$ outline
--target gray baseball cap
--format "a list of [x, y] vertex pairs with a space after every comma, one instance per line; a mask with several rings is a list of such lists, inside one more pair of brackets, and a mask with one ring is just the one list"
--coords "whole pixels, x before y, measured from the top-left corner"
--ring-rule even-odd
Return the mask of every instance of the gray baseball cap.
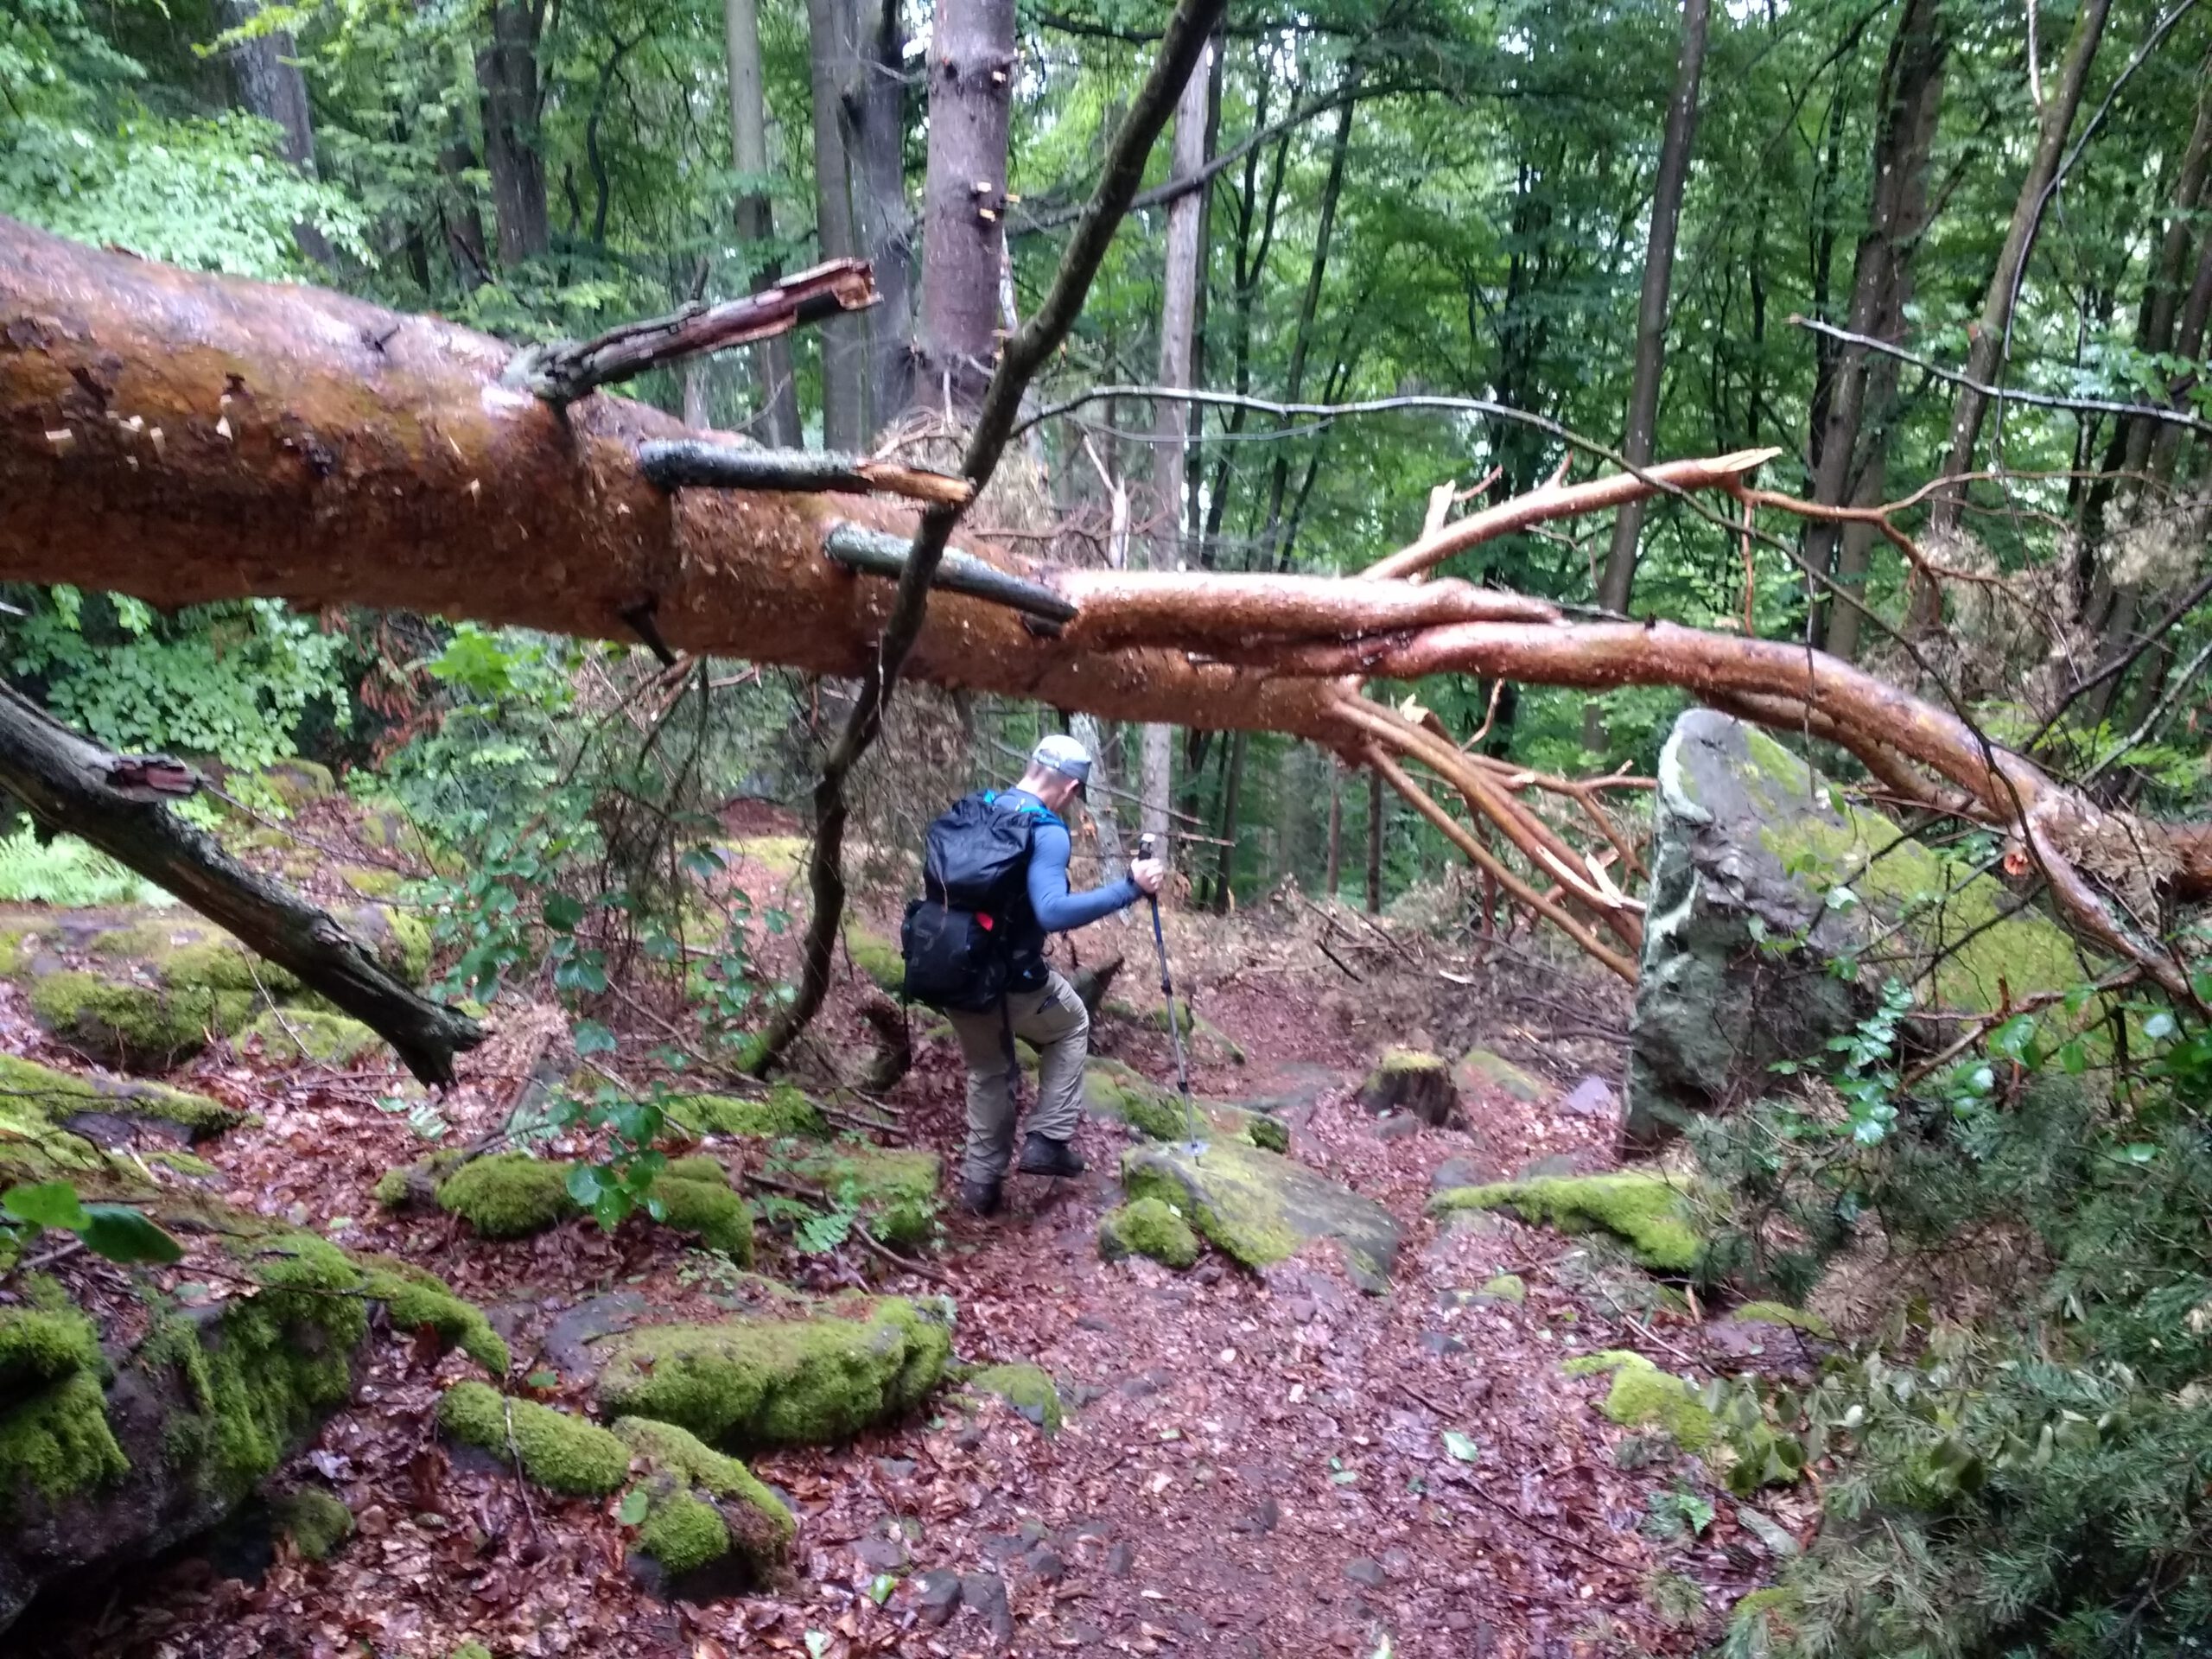
[[1074, 738], [1063, 734], [1051, 734], [1041, 740], [1030, 754], [1030, 763], [1033, 766], [1058, 772], [1075, 779], [1081, 792], [1086, 785], [1093, 760], [1087, 749]]

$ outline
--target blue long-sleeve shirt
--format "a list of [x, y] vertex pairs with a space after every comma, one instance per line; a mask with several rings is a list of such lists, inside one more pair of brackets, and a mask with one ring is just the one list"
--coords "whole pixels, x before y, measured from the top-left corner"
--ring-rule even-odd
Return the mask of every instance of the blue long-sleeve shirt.
[[1017, 938], [1013, 944], [1013, 988], [1029, 989], [1044, 983], [1043, 947], [1045, 934], [1077, 929], [1136, 902], [1142, 892], [1129, 877], [1087, 892], [1071, 893], [1067, 876], [1071, 842], [1066, 826], [1036, 798], [1022, 790], [1007, 790], [997, 798], [1014, 810], [1026, 811], [1032, 822], [1031, 854], [1027, 875], [1027, 889], [1033, 924], [1027, 938]]

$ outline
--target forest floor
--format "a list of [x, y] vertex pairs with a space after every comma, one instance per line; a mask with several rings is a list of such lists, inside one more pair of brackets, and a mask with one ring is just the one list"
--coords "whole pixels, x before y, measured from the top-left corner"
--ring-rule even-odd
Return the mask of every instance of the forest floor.
[[[1274, 1103], [1291, 1128], [1291, 1156], [1388, 1206], [1408, 1232], [1388, 1294], [1356, 1290], [1331, 1245], [1255, 1274], [1209, 1253], [1191, 1273], [1099, 1259], [1095, 1237], [1128, 1131], [1092, 1121], [1080, 1137], [1091, 1171], [1073, 1183], [1016, 1177], [1007, 1213], [985, 1222], [951, 1214], [928, 1281], [847, 1251], [803, 1258], [764, 1246], [764, 1269], [823, 1289], [855, 1282], [957, 1301], [956, 1351], [964, 1360], [1034, 1362], [1057, 1378], [1068, 1418], [1052, 1436], [996, 1402], [943, 1405], [845, 1446], [765, 1454], [753, 1464], [800, 1517], [787, 1578], [756, 1595], [702, 1605], [660, 1601], [630, 1577], [613, 1500], [562, 1500], [447, 1452], [432, 1423], [440, 1389], [471, 1367], [425, 1344], [380, 1344], [352, 1404], [332, 1417], [289, 1472], [337, 1491], [358, 1517], [355, 1538], [325, 1562], [249, 1537], [205, 1542], [67, 1607], [35, 1609], [10, 1650], [62, 1656], [384, 1656], [441, 1659], [469, 1637], [502, 1656], [1164, 1653], [1511, 1656], [1694, 1652], [1712, 1640], [1731, 1601], [1771, 1573], [1779, 1532], [1809, 1530], [1809, 1498], [1763, 1499], [1756, 1534], [1700, 1465], [1603, 1418], [1605, 1379], [1563, 1374], [1568, 1355], [1625, 1347], [1696, 1378], [1743, 1363], [1745, 1335], [1586, 1241], [1503, 1220], [1446, 1231], [1424, 1212], [1438, 1166], [1457, 1160], [1459, 1181], [1611, 1164], [1618, 1047], [1547, 1034], [1464, 974], [1446, 978], [1399, 945], [1369, 951], [1357, 984], [1280, 922], [1184, 918], [1175, 938], [1198, 1009], [1245, 1052], [1201, 1052], [1200, 1094]], [[394, 1103], [421, 1096], [386, 1059], [346, 1071], [282, 1067], [217, 1046], [176, 1079], [258, 1116], [202, 1150], [233, 1202], [429, 1268], [490, 1312], [541, 1397], [578, 1405], [584, 1392], [564, 1364], [577, 1320], [626, 1293], [664, 1319], [719, 1314], [717, 1260], [640, 1221], [608, 1234], [583, 1219], [519, 1242], [482, 1241], [449, 1217], [391, 1217], [370, 1196], [378, 1177], [424, 1147]], [[1516, 1056], [1547, 1084], [1533, 1103], [1488, 1090], [1465, 1096], [1466, 1127], [1382, 1138], [1353, 1090], [1380, 1048], [1408, 1037], [1459, 1051], [1479, 1038]], [[497, 1128], [553, 1020], [550, 1009], [512, 1001], [437, 1107], [455, 1143]], [[915, 1067], [887, 1098], [908, 1144], [943, 1153], [950, 1182], [963, 1119], [957, 1051], [943, 1039], [917, 1041]], [[1093, 1048], [1172, 1082], [1164, 1034], [1115, 1014], [1096, 1025]], [[1118, 998], [1144, 1003], [1151, 939], [1128, 922], [1083, 936], [1085, 951], [1127, 950]], [[27, 1018], [15, 988], [0, 985], [0, 1048], [68, 1065]], [[1618, 1023], [1619, 990], [1549, 993], [1570, 1026]], [[114, 1296], [118, 1270], [80, 1258], [68, 1266], [80, 1297]], [[848, 985], [819, 1028], [826, 1046], [860, 1040]], [[1503, 1274], [1519, 1275], [1525, 1301], [1471, 1294]], [[960, 1608], [941, 1621], [947, 1573], [961, 1575]]]

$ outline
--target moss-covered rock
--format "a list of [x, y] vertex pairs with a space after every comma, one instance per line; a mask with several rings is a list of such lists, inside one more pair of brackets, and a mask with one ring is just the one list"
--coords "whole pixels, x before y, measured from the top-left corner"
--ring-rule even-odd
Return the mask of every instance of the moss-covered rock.
[[285, 807], [295, 811], [315, 801], [327, 798], [336, 792], [336, 780], [330, 768], [321, 762], [296, 756], [275, 761], [256, 774]]
[[1452, 1067], [1452, 1079], [1461, 1094], [1500, 1093], [1519, 1103], [1532, 1103], [1542, 1099], [1548, 1090], [1543, 1082], [1488, 1049], [1474, 1048], [1464, 1054]]
[[762, 1100], [721, 1094], [693, 1094], [674, 1096], [663, 1103], [670, 1119], [694, 1133], [760, 1138], [818, 1137], [828, 1134], [829, 1125], [817, 1107], [793, 1085], [785, 1082], [772, 1086]]
[[1338, 1241], [1354, 1279], [1372, 1292], [1387, 1288], [1403, 1233], [1397, 1221], [1381, 1205], [1292, 1161], [1238, 1141], [1222, 1139], [1196, 1147], [1179, 1144], [1132, 1147], [1123, 1157], [1121, 1179], [1129, 1198], [1160, 1198], [1189, 1217], [1196, 1229], [1233, 1260], [1255, 1269], [1287, 1259], [1308, 1243], [1325, 1237]]
[[936, 1387], [950, 1356], [950, 1332], [908, 1301], [888, 1298], [810, 1318], [734, 1319], [716, 1325], [645, 1327], [609, 1341], [596, 1385], [602, 1410], [676, 1423], [708, 1442], [740, 1447], [836, 1443], [913, 1408]]
[[73, 1306], [46, 1307], [0, 1307], [0, 1402], [13, 1400], [35, 1389], [65, 1378], [80, 1370], [99, 1370], [103, 1362], [97, 1331], [91, 1319]]
[[1133, 1255], [1143, 1255], [1176, 1270], [1187, 1269], [1197, 1262], [1199, 1240], [1188, 1222], [1171, 1204], [1156, 1197], [1142, 1198], [1106, 1212], [1101, 1218], [1096, 1236], [1101, 1256], [1108, 1261], [1118, 1261]]
[[482, 1643], [473, 1639], [461, 1642], [453, 1649], [447, 1659], [496, 1659], [492, 1651]]
[[436, 1198], [440, 1207], [464, 1220], [480, 1236], [493, 1238], [519, 1237], [543, 1230], [582, 1212], [567, 1187], [569, 1163], [537, 1159], [525, 1153], [513, 1152], [487, 1155], [469, 1160], [437, 1185]]
[[441, 1428], [455, 1441], [478, 1448], [513, 1467], [518, 1458], [520, 1471], [535, 1484], [556, 1493], [575, 1496], [601, 1496], [618, 1489], [628, 1477], [631, 1453], [626, 1443], [611, 1432], [568, 1413], [527, 1400], [512, 1398], [481, 1382], [462, 1382], [447, 1390], [436, 1412]]
[[273, 1499], [270, 1507], [277, 1531], [290, 1540], [300, 1555], [310, 1560], [324, 1561], [352, 1536], [355, 1526], [353, 1514], [338, 1497], [321, 1487], [304, 1486]]
[[408, 887], [410, 879], [399, 872], [384, 867], [346, 867], [337, 872], [339, 880], [355, 893], [365, 899], [390, 899], [397, 897]]
[[[663, 1222], [673, 1230], [695, 1236], [709, 1248], [726, 1253], [741, 1267], [751, 1268], [754, 1255], [753, 1214], [748, 1203], [730, 1186], [726, 1172], [709, 1160], [686, 1160], [669, 1166], [653, 1182], [650, 1197], [661, 1206]], [[703, 1163], [713, 1173], [709, 1177], [697, 1167]]]
[[1550, 1177], [1446, 1190], [1431, 1198], [1430, 1211], [1505, 1209], [1532, 1224], [1548, 1224], [1574, 1234], [1601, 1230], [1622, 1240], [1641, 1264], [1661, 1272], [1686, 1273], [1696, 1267], [1704, 1243], [1685, 1183], [1667, 1174], [1622, 1170], [1596, 1175]]
[[430, 1328], [448, 1345], [459, 1348], [495, 1376], [504, 1376], [512, 1362], [508, 1344], [493, 1328], [481, 1309], [455, 1294], [443, 1281], [414, 1264], [391, 1258], [373, 1255], [359, 1258], [365, 1294], [385, 1305], [388, 1320], [395, 1330], [411, 1332]]
[[212, 1037], [230, 1035], [241, 1028], [251, 1016], [254, 1000], [251, 993], [195, 987], [174, 988], [109, 978], [83, 971], [62, 970], [38, 976], [31, 988], [29, 1007], [41, 1025], [57, 1039], [119, 1070], [165, 1071], [203, 1049]]
[[1017, 1414], [1048, 1434], [1057, 1433], [1065, 1419], [1058, 1389], [1050, 1375], [1030, 1363], [1007, 1363], [983, 1368], [967, 1376], [963, 1388], [993, 1395], [1005, 1401]]
[[1562, 1366], [1570, 1376], [1612, 1375], [1612, 1385], [1599, 1409], [1611, 1421], [1624, 1427], [1661, 1429], [1686, 1451], [1701, 1453], [1713, 1445], [1716, 1432], [1713, 1418], [1694, 1384], [1663, 1370], [1640, 1354], [1624, 1351], [1608, 1351], [1573, 1357]]
[[0, 1096], [56, 1124], [64, 1124], [80, 1113], [98, 1113], [127, 1118], [149, 1119], [175, 1125], [195, 1141], [223, 1132], [241, 1122], [241, 1116], [212, 1097], [147, 1081], [80, 1077], [10, 1056], [0, 1056]]
[[289, 1064], [305, 1063], [332, 1067], [348, 1067], [378, 1046], [382, 1040], [368, 1026], [346, 1016], [304, 1007], [265, 1010], [237, 1034], [240, 1042], [257, 1042], [264, 1056]]
[[171, 989], [230, 991], [254, 995], [284, 996], [299, 991], [301, 982], [288, 971], [263, 958], [227, 931], [187, 914], [176, 915], [127, 912], [116, 925], [86, 935], [83, 944], [88, 955], [127, 976], [134, 969], [149, 974]]
[[[1093, 1056], [1086, 1063], [1084, 1081], [1084, 1105], [1090, 1116], [1122, 1123], [1152, 1141], [1185, 1142], [1193, 1137], [1192, 1116], [1179, 1096], [1154, 1084], [1120, 1061]], [[1274, 1152], [1288, 1152], [1288, 1131], [1279, 1119], [1225, 1101], [1196, 1101], [1198, 1139], [1235, 1138]]]
[[[1187, 1001], [1178, 997], [1173, 1006], [1179, 1020], [1187, 1053], [1197, 1059], [1215, 1064], [1245, 1065], [1247, 1057], [1241, 1046], [1191, 1007]], [[1142, 1014], [1142, 1020], [1164, 1034], [1171, 1033], [1169, 1005], [1164, 1003]]]
[[879, 988], [893, 996], [903, 995], [905, 978], [904, 957], [897, 946], [882, 937], [857, 925], [848, 925], [844, 935], [846, 950], [854, 966]]
[[[80, 1369], [0, 1412], [0, 1515], [13, 1515], [26, 1493], [34, 1493], [52, 1505], [124, 1476], [130, 1467], [108, 1422], [102, 1382], [95, 1371]], [[0, 1613], [5, 1612], [5, 1599], [0, 1599]]]
[[1828, 1321], [1815, 1313], [1784, 1303], [1762, 1300], [1745, 1303], [1728, 1312], [1726, 1317], [1733, 1321], [1783, 1325], [1824, 1341], [1834, 1341], [1835, 1333]]
[[1451, 1071], [1440, 1057], [1422, 1050], [1395, 1046], [1385, 1052], [1361, 1084], [1357, 1098], [1364, 1110], [1378, 1115], [1406, 1110], [1432, 1127], [1443, 1127], [1458, 1115], [1459, 1098]]
[[[639, 1418], [618, 1419], [613, 1430], [647, 1466], [649, 1509], [638, 1536], [638, 1548], [671, 1577], [693, 1573], [727, 1554], [735, 1554], [749, 1579], [764, 1580], [779, 1565], [796, 1532], [791, 1512], [737, 1459], [717, 1452], [676, 1425]], [[681, 1500], [695, 1507], [668, 1513]]]
[[786, 1167], [799, 1179], [857, 1209], [872, 1234], [893, 1249], [912, 1249], [928, 1243], [935, 1230], [942, 1165], [938, 1154], [931, 1151], [847, 1143], [793, 1159]]
[[1493, 1301], [1501, 1301], [1518, 1305], [1525, 1304], [1527, 1298], [1526, 1281], [1519, 1275], [1509, 1273], [1494, 1276], [1480, 1287], [1478, 1295]]

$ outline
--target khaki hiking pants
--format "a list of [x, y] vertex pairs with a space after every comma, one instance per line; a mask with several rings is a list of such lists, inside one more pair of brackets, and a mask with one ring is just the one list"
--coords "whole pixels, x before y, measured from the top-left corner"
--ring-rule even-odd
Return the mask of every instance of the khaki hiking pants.
[[1041, 988], [1008, 994], [1004, 1012], [948, 1013], [963, 1053], [967, 1073], [968, 1135], [962, 1170], [963, 1182], [994, 1185], [1002, 1180], [1011, 1160], [1016, 1127], [1012, 1087], [1015, 1061], [1009, 1034], [1036, 1046], [1040, 1055], [1039, 1097], [1028, 1117], [1028, 1131], [1058, 1141], [1071, 1141], [1078, 1123], [1089, 1017], [1080, 1000], [1065, 978], [1052, 971]]

